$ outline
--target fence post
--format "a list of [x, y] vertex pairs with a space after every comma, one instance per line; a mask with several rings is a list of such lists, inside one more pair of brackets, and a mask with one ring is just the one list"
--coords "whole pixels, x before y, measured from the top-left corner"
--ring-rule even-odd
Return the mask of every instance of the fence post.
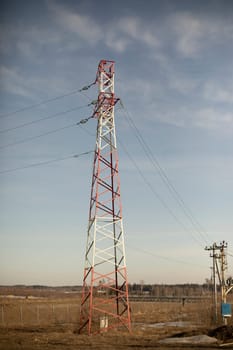
[[40, 307], [41, 306], [37, 305], [37, 322], [39, 325], [40, 321]]
[[69, 303], [67, 306], [67, 323], [71, 322], [70, 321], [70, 318], [69, 315], [70, 317], [69, 312], [70, 312]]
[[23, 311], [22, 304], [20, 304], [20, 322], [22, 326], [23, 324]]
[[54, 310], [55, 312], [54, 308], [54, 304], [52, 304], [52, 323], [55, 323], [55, 319]]
[[4, 326], [5, 321], [4, 320], [4, 307], [2, 304], [1, 309], [1, 317], [2, 323]]

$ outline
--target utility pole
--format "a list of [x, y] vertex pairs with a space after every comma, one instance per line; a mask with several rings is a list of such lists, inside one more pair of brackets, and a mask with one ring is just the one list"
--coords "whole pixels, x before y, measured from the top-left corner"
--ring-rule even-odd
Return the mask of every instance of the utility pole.
[[216, 257], [217, 259], [216, 252], [216, 244], [215, 242], [212, 246], [206, 247], [205, 246], [205, 250], [211, 251], [210, 256], [212, 259], [212, 266], [213, 282], [213, 286], [212, 293], [213, 297], [214, 315], [214, 322], [217, 323], [218, 312], [217, 311], [217, 292], [216, 275]]
[[[220, 264], [220, 273], [221, 289], [221, 297], [222, 303], [226, 303], [226, 285], [225, 276], [225, 272], [227, 269], [227, 263], [225, 250], [227, 249], [227, 243], [223, 241], [223, 242], [220, 243], [219, 248], [220, 252], [219, 256]], [[219, 274], [219, 271], [218, 272]]]
[[90, 335], [96, 333], [105, 332], [110, 329], [122, 327], [130, 331], [131, 326], [125, 253], [124, 236], [122, 216], [122, 209], [120, 191], [120, 185], [114, 115], [114, 105], [120, 100], [115, 97], [114, 90], [114, 77], [115, 73], [114, 68], [115, 64], [114, 61], [101, 60], [98, 67], [96, 80], [99, 90], [98, 98], [93, 115], [97, 120], [96, 146], [94, 156], [91, 193], [85, 259], [80, 318], [80, 324], [79, 333], [84, 332]]
[[231, 291], [233, 287], [233, 283], [232, 278], [228, 278], [227, 281], [225, 277], [225, 272], [227, 269], [227, 257], [226, 259], [227, 254], [226, 251], [227, 247], [227, 243], [224, 241], [222, 242], [221, 242], [218, 248], [219, 248], [220, 252], [218, 257], [220, 262], [220, 269], [218, 269], [218, 273], [221, 287], [221, 297], [222, 305], [221, 303], [222, 311], [222, 315], [224, 324], [227, 325], [227, 321], [228, 317], [231, 317], [231, 305], [227, 303], [227, 294]]
[[[231, 316], [231, 305], [227, 303], [227, 295], [233, 288], [233, 280], [231, 277], [226, 280], [225, 276], [225, 272], [227, 269], [227, 262], [226, 255], [227, 243], [223, 240], [218, 246], [215, 242], [212, 246], [204, 248], [213, 252], [209, 255], [213, 258], [213, 270], [214, 292], [214, 298], [215, 316], [215, 320], [217, 320], [217, 296], [216, 281], [215, 276], [217, 271], [217, 273], [221, 290], [221, 313], [223, 320], [223, 322], [226, 326], [227, 322], [227, 318]], [[217, 255], [216, 251], [220, 251]]]

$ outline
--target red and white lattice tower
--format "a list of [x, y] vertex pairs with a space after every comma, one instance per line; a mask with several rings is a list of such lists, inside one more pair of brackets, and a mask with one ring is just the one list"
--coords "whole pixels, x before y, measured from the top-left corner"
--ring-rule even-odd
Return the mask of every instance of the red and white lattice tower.
[[114, 115], [114, 107], [118, 100], [114, 94], [114, 61], [101, 60], [98, 67], [97, 76], [96, 80], [99, 88], [98, 100], [94, 111], [94, 115], [98, 120], [93, 170], [87, 238], [83, 284], [79, 332], [85, 332], [89, 334], [97, 333], [114, 328], [124, 327], [130, 331], [130, 314], [124, 240], [124, 236], [122, 218], [122, 210], [120, 192], [120, 186], [115, 128]]

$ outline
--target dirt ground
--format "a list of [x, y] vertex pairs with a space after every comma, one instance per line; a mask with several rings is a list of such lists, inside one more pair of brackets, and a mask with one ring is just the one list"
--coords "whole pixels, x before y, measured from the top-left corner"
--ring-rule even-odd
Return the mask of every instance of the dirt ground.
[[[123, 349], [127, 350], [132, 349], [165, 349], [168, 347], [159, 345], [158, 340], [166, 336], [170, 336], [178, 333], [177, 330], [165, 328], [161, 330], [141, 330], [137, 327], [134, 328], [132, 334], [121, 332], [112, 332], [107, 334], [90, 336], [77, 334], [71, 330], [63, 328], [52, 327], [48, 328], [22, 328], [0, 329], [0, 350], [14, 350], [23, 349], [27, 350], [32, 349], [59, 350], [68, 349], [66, 350], [81, 349], [110, 350], [117, 349]], [[208, 350], [210, 348], [205, 346]], [[182, 349], [186, 349], [183, 346]], [[178, 349], [177, 345], [175, 348]]]
[[[193, 350], [202, 348], [209, 349], [213, 349], [219, 347], [219, 345], [184, 345], [163, 345], [159, 344], [159, 340], [169, 336], [176, 336], [182, 334], [190, 335], [207, 332], [207, 330], [193, 329], [182, 328], [178, 330], [171, 327], [164, 327], [158, 330], [150, 329], [148, 330], [142, 329], [138, 326], [134, 326], [131, 334], [123, 332], [113, 332], [100, 335], [89, 336], [76, 334], [73, 330], [59, 327], [35, 328], [22, 328], [0, 329], [0, 350], [17, 350], [21, 349], [28, 350], [36, 349], [53, 350], [70, 350], [77, 349], [84, 350], [89, 349], [102, 350], [125, 349], [123, 350], [152, 349], [181, 349], [183, 350], [192, 348]], [[228, 348], [233, 348], [233, 338], [231, 344]], [[223, 345], [222, 341], [219, 341], [219, 344]], [[227, 348], [225, 343], [225, 348]]]
[[[217, 328], [216, 330], [217, 325], [213, 326], [211, 315], [211, 305], [205, 301], [188, 303], [176, 302], [135, 302], [131, 303], [132, 315], [132, 333], [122, 330], [115, 330], [96, 335], [90, 336], [77, 333], [78, 325], [79, 304], [81, 300], [73, 298], [53, 299], [46, 299], [0, 300], [0, 305], [2, 311], [0, 329], [0, 350], [68, 350], [79, 349], [84, 350], [88, 349], [103, 350], [123, 349], [127, 350], [148, 349], [170, 349], [183, 350], [191, 348], [195, 350], [202, 348], [208, 349], [212, 349], [222, 345], [227, 349], [227, 343], [233, 343], [232, 326], [228, 327], [228, 334], [226, 329]], [[160, 344], [159, 340], [169, 337], [177, 337], [198, 335], [203, 334], [214, 336], [218, 338], [218, 344], [211, 345], [178, 345], [172, 345]], [[233, 349], [233, 344], [228, 347]]]

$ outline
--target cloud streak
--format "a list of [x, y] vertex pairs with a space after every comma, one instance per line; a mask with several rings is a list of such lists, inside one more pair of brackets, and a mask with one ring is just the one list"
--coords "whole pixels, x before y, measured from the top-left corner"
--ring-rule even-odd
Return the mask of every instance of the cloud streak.
[[77, 12], [69, 11], [69, 9], [63, 6], [57, 4], [56, 2], [52, 1], [49, 5], [50, 11], [55, 21], [62, 26], [65, 31], [75, 34], [82, 40], [83, 40], [90, 45], [95, 45], [99, 41], [103, 34], [103, 31], [100, 25], [93, 19], [87, 15], [82, 15]]
[[185, 57], [195, 57], [200, 54], [204, 50], [211, 47], [211, 46], [219, 44], [223, 41], [228, 40], [232, 43], [233, 39], [233, 28], [232, 21], [226, 21], [222, 18], [223, 19], [219, 19], [214, 17], [209, 17], [208, 14], [201, 15], [193, 14], [189, 12], [182, 12], [169, 16], [167, 21], [170, 25], [170, 29], [175, 33], [175, 45], [176, 49], [179, 53]]

